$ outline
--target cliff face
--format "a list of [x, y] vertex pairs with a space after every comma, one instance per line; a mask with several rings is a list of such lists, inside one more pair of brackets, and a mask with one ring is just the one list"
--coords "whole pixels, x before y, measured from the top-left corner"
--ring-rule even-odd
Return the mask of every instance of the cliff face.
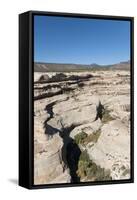
[[130, 76], [129, 71], [120, 70], [110, 71], [100, 71], [77, 73], [76, 72], [59, 74], [50, 72], [46, 73], [34, 73], [34, 151], [34, 184], [63, 183], [85, 181], [108, 180], [126, 179], [130, 177]]

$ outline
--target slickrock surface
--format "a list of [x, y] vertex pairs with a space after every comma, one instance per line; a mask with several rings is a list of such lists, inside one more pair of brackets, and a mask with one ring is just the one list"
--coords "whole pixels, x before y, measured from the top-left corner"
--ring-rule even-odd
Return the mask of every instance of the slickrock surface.
[[[100, 71], [85, 72], [55, 73], [50, 72], [44, 73], [35, 72], [34, 75], [34, 183], [37, 184], [62, 183], [103, 180], [113, 180], [126, 179], [130, 178], [130, 72], [127, 70], [106, 70]], [[86, 173], [84, 170], [84, 165], [88, 163], [89, 162]], [[82, 160], [84, 152], [86, 152], [86, 160]]]

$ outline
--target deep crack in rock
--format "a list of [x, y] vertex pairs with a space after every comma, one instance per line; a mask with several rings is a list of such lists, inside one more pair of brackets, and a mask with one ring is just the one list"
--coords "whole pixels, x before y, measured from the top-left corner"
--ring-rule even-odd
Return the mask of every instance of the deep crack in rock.
[[63, 146], [61, 150], [62, 158], [62, 159], [64, 163], [64, 170], [67, 166], [69, 169], [71, 178], [71, 182], [74, 183], [80, 182], [80, 179], [77, 174], [78, 167], [78, 163], [81, 152], [80, 148], [79, 147], [76, 143], [71, 137], [70, 139], [70, 133], [73, 129], [82, 124], [74, 125], [73, 124], [69, 127], [64, 127], [64, 126], [61, 120], [60, 121], [62, 128], [60, 129], [57, 128], [49, 125], [48, 122], [49, 121], [54, 117], [53, 106], [58, 102], [53, 102], [49, 104], [48, 104], [45, 109], [49, 115], [48, 119], [44, 121], [45, 134], [47, 134], [50, 136], [54, 136], [52, 135], [58, 132], [59, 132], [60, 137], [63, 139]]

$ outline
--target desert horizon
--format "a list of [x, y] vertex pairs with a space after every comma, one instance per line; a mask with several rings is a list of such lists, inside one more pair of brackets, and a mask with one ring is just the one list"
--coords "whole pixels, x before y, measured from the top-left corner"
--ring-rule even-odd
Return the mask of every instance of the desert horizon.
[[122, 61], [118, 63], [105, 65], [100, 65], [96, 63], [88, 64], [83, 64], [69, 63], [54, 63], [38, 62], [34, 62], [34, 72], [76, 72], [98, 70], [112, 70], [117, 69], [122, 70], [130, 70], [130, 62], [129, 60], [127, 61]]

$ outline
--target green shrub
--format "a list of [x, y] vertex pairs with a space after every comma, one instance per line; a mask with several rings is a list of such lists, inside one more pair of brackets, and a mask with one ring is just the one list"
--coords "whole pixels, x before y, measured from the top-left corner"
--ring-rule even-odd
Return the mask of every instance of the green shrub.
[[111, 111], [110, 111], [106, 109], [103, 111], [103, 113], [102, 122], [105, 123], [109, 122], [110, 121], [114, 120], [114, 119], [110, 114]]
[[122, 174], [123, 176], [127, 176], [125, 175], [130, 174], [130, 169], [125, 169]]
[[81, 153], [80, 158], [78, 164], [78, 168], [77, 173], [81, 180], [82, 179], [98, 181], [106, 180], [110, 180], [112, 179], [110, 175], [110, 171], [100, 167], [101, 166], [96, 165], [96, 163], [95, 163], [91, 160], [90, 159], [88, 154], [86, 150]]
[[89, 156], [87, 152], [87, 150], [85, 150], [81, 153], [80, 158], [80, 160], [84, 162], [89, 162], [90, 160]]
[[75, 136], [74, 139], [77, 144], [80, 144], [85, 145], [91, 142], [97, 143], [95, 142], [97, 142], [99, 137], [101, 133], [101, 131], [99, 128], [98, 130], [89, 135], [87, 133], [83, 132], [80, 133]]
[[101, 133], [101, 131], [99, 128], [98, 130], [89, 135], [84, 139], [84, 143], [87, 144], [91, 142], [97, 143], [95, 142], [97, 142], [99, 137]]
[[88, 135], [84, 132], [82, 132], [78, 134], [74, 137], [75, 142], [78, 144], [83, 144], [85, 139]]

